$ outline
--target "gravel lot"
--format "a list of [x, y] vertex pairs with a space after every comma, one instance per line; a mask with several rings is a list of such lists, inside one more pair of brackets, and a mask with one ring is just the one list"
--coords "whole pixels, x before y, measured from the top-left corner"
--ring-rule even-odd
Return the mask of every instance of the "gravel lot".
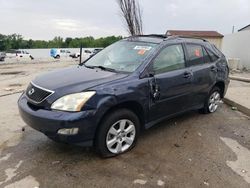
[[165, 121], [147, 131], [143, 132], [136, 147], [131, 151], [119, 157], [107, 159], [102, 159], [93, 152], [91, 148], [85, 148], [55, 143], [40, 133], [26, 126], [19, 116], [16, 104], [21, 91], [25, 88], [31, 79], [40, 73], [76, 64], [76, 61], [63, 61], [65, 62], [42, 63], [0, 64], [0, 163], [0, 187], [19, 187], [23, 188], [36, 187], [48, 188], [55, 187], [172, 187], [250, 187], [250, 119], [243, 114], [223, 104], [216, 114], [202, 115], [195, 111], [182, 115], [171, 120]]

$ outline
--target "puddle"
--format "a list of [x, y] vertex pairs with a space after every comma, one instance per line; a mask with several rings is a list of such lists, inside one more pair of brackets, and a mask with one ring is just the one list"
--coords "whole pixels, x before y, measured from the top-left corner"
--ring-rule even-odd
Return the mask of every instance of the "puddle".
[[20, 180], [6, 186], [4, 187], [7, 188], [38, 188], [39, 186], [39, 184], [33, 176], [28, 176]]
[[239, 175], [243, 177], [246, 182], [250, 183], [250, 151], [246, 148], [242, 146], [236, 141], [232, 139], [228, 138], [221, 137], [220, 139], [234, 152], [237, 157], [237, 160], [235, 161], [228, 161], [226, 162], [229, 167], [235, 172]]

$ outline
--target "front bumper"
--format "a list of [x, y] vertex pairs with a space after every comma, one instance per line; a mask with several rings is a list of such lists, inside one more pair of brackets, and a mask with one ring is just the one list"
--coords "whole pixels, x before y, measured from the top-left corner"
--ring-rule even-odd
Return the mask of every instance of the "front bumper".
[[[73, 112], [53, 111], [54, 110], [37, 109], [33, 108], [29, 103], [25, 95], [22, 95], [18, 101], [19, 112], [22, 118], [26, 124], [35, 129], [43, 133], [50, 138], [54, 140], [59, 142], [76, 144], [85, 145], [89, 146], [93, 144], [93, 141], [97, 124], [97, 118], [95, 118], [95, 111], [93, 110], [77, 112], [71, 113]], [[59, 129], [63, 129], [64, 128], [79, 128], [78, 134], [74, 135], [62, 135], [57, 133]]]

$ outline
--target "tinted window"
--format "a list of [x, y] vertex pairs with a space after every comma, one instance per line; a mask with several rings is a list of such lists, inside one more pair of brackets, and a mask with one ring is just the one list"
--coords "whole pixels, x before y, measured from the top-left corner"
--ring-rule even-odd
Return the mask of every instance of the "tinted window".
[[210, 63], [211, 61], [211, 59], [207, 52], [205, 48], [203, 48], [204, 60], [205, 63]]
[[190, 62], [189, 60], [189, 65], [197, 65], [202, 64], [204, 63], [203, 56], [203, 51], [201, 46], [199, 45], [192, 44], [188, 44], [187, 46], [187, 50], [189, 58]]
[[175, 70], [180, 69], [185, 67], [185, 61], [183, 49], [181, 45], [171, 45], [162, 50], [161, 52], [156, 58], [154, 62], [153, 68], [156, 74], [158, 74], [166, 72]]
[[212, 61], [213, 62], [217, 61], [219, 57], [209, 50], [207, 50], [208, 53]]

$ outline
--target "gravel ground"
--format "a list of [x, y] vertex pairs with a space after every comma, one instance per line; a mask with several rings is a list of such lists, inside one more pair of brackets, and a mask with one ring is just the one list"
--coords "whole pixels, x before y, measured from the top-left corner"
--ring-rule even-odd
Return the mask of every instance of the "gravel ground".
[[[103, 159], [96, 155], [91, 148], [84, 148], [76, 146], [55, 143], [40, 133], [30, 128], [24, 124], [19, 115], [16, 102], [20, 94], [11, 94], [23, 90], [34, 76], [43, 72], [76, 64], [76, 61], [65, 62], [26, 64], [0, 65], [0, 105], [0, 187], [19, 187], [23, 188], [36, 187], [48, 188], [55, 187], [168, 187], [250, 187], [250, 121], [249, 117], [222, 104], [221, 108], [216, 113], [209, 115], [200, 114], [196, 111], [187, 113], [171, 120], [165, 121], [147, 131], [143, 132], [136, 147], [131, 151], [115, 158]], [[14, 74], [6, 74], [6, 72], [23, 72]], [[5, 89], [9, 87], [14, 89], [9, 91]]]

